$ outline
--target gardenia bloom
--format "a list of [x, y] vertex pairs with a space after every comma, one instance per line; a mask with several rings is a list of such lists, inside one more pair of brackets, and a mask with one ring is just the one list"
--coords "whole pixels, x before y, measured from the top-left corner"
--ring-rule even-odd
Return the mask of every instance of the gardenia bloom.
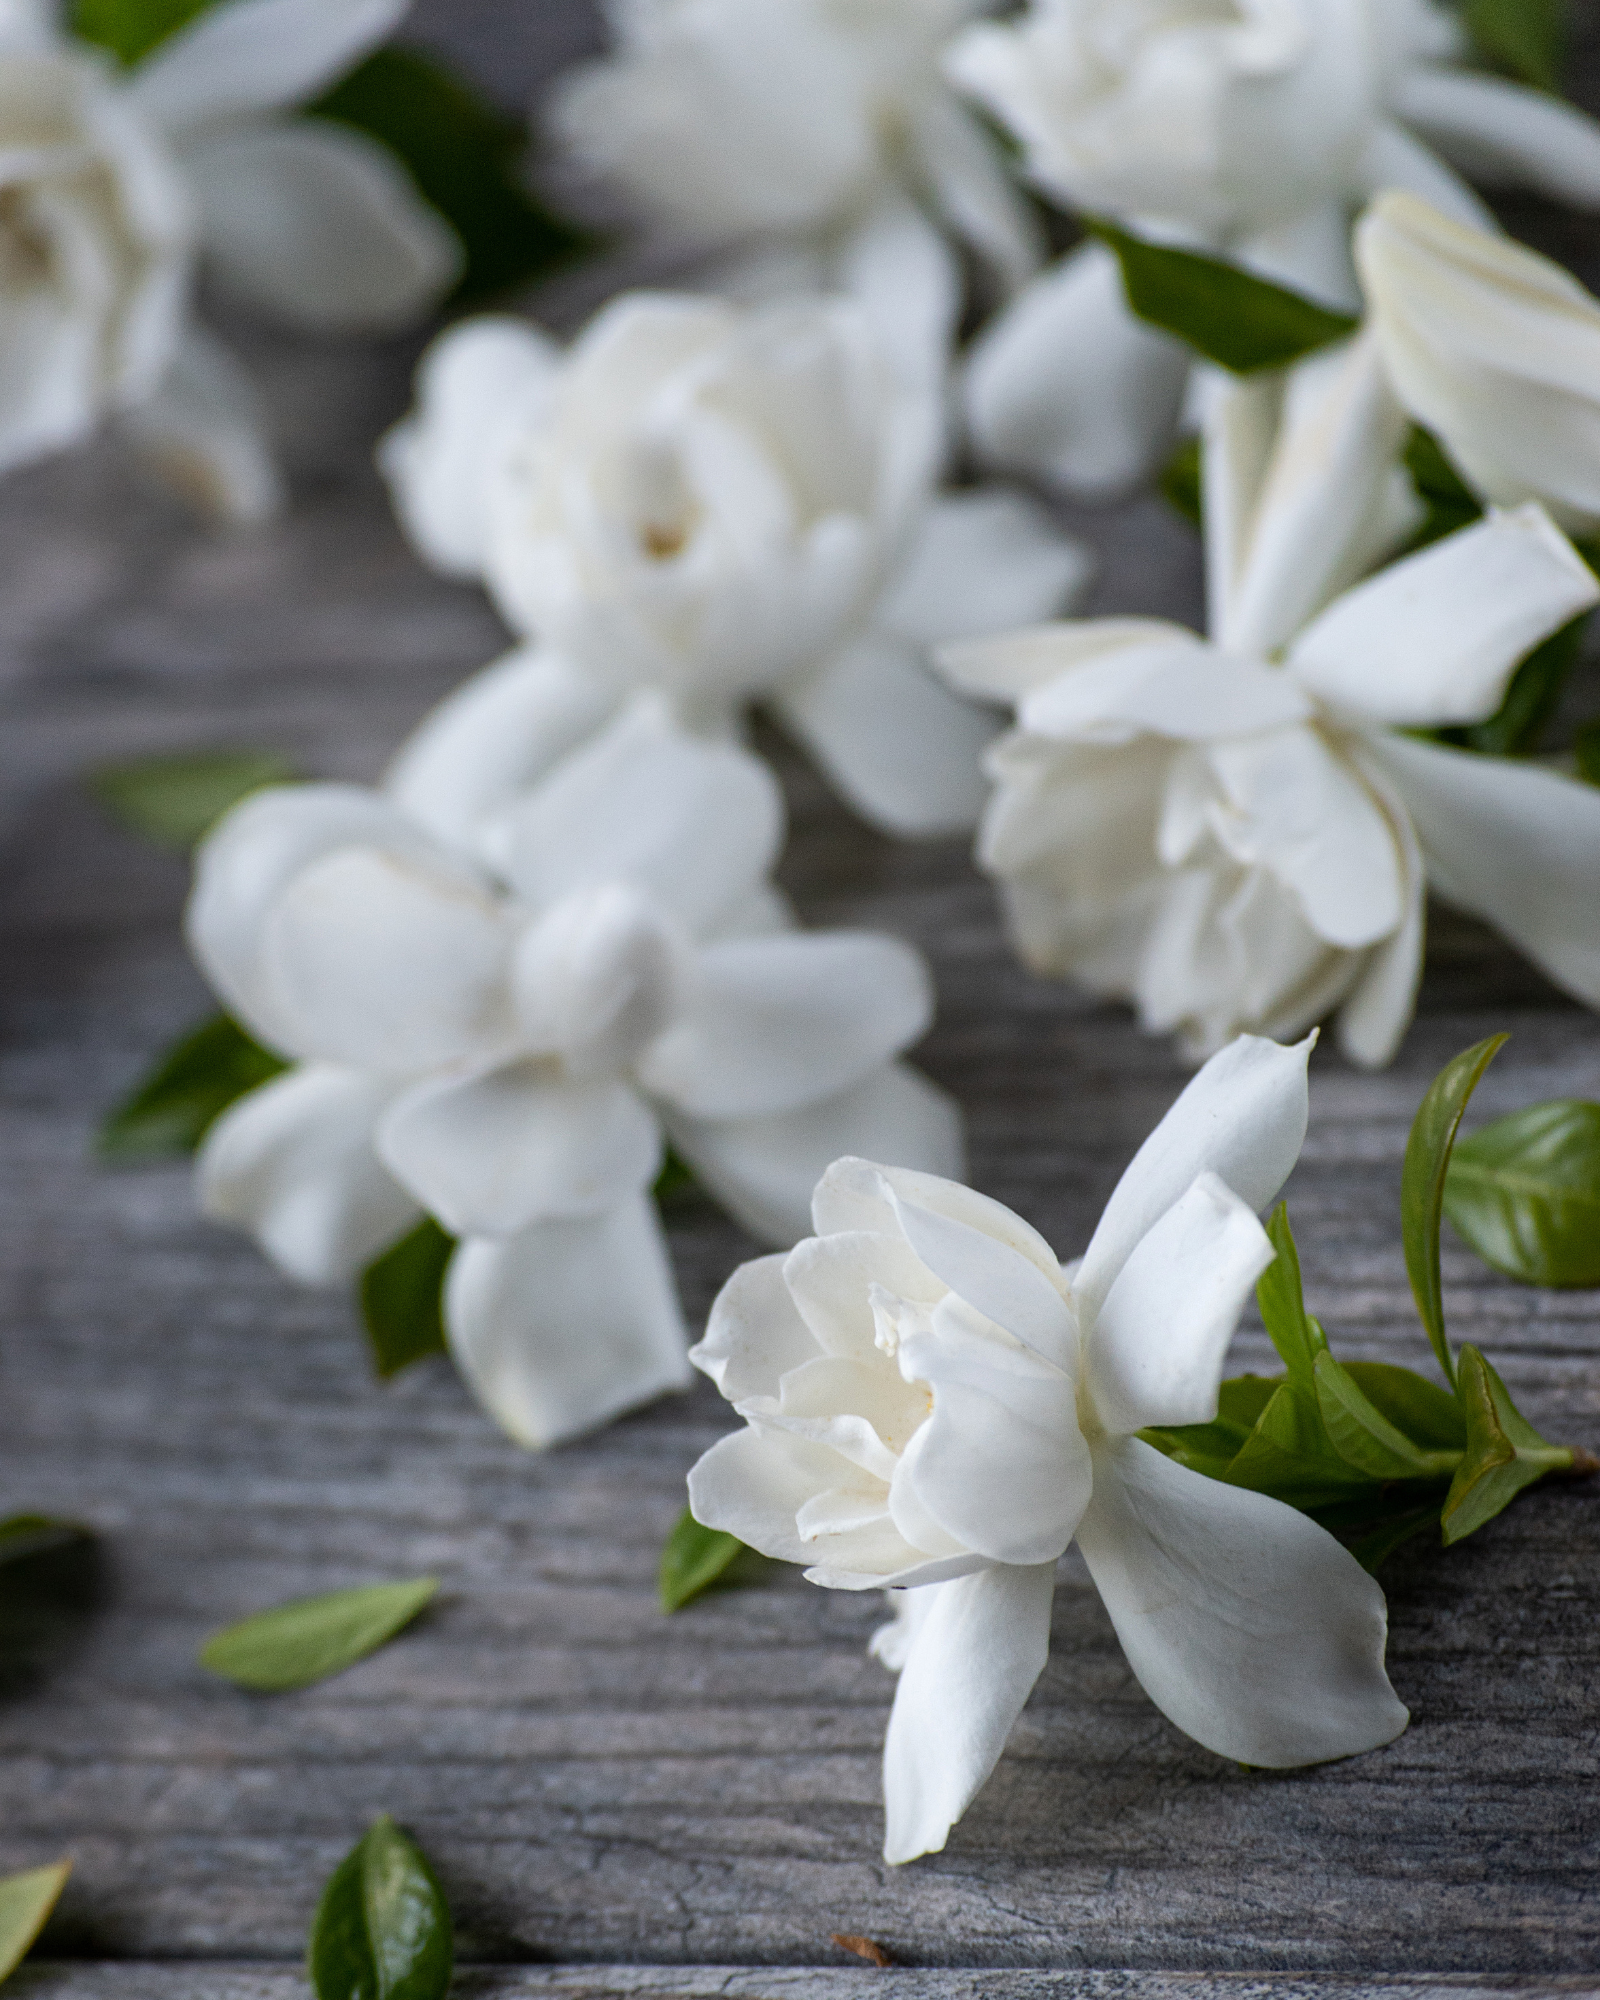
[[[1023, 145], [1028, 175], [1049, 198], [1074, 212], [1111, 215], [1163, 236], [1224, 249], [1238, 261], [1340, 306], [1357, 301], [1349, 247], [1349, 217], [1378, 189], [1407, 188], [1464, 222], [1494, 226], [1456, 168], [1491, 186], [1510, 182], [1588, 208], [1600, 208], [1600, 124], [1548, 94], [1461, 67], [1464, 39], [1451, 11], [1425, 0], [1034, 0], [1017, 22], [975, 24], [953, 44], [946, 67]], [[1040, 277], [977, 342], [965, 382], [973, 438], [989, 463], [1025, 469], [1073, 491], [1111, 491], [1149, 474], [1168, 447], [1187, 377], [1187, 353], [1128, 315], [1112, 253], [1091, 244]]]
[[1554, 262], [1500, 236], [1465, 226], [1410, 195], [1395, 193], [1376, 201], [1356, 229], [1356, 253], [1370, 319], [1390, 382], [1409, 413], [1434, 433], [1462, 476], [1483, 499], [1505, 506], [1536, 499], [1571, 533], [1593, 533], [1600, 525], [1600, 302]]
[[483, 578], [506, 620], [614, 701], [643, 686], [661, 690], [689, 726], [715, 736], [736, 729], [748, 704], [761, 702], [806, 746], [855, 809], [896, 833], [934, 833], [972, 825], [983, 796], [977, 758], [993, 727], [925, 670], [930, 645], [1054, 613], [1085, 575], [1085, 557], [1030, 500], [996, 489], [934, 497], [937, 405], [886, 363], [862, 315], [843, 302], [802, 301], [755, 310], [695, 297], [636, 294], [611, 302], [565, 356], [531, 327], [506, 319], [473, 320], [441, 337], [422, 364], [418, 412], [387, 439], [381, 455], [401, 517], [422, 554], [449, 573]]
[[1564, 988], [1591, 1005], [1600, 1003], [1600, 790], [1527, 762], [1443, 748], [1415, 732], [1485, 720], [1499, 708], [1515, 666], [1542, 640], [1600, 599], [1600, 584], [1538, 506], [1496, 514], [1352, 585], [1413, 526], [1416, 504], [1394, 460], [1406, 419], [1391, 401], [1369, 337], [1281, 378], [1216, 384], [1205, 440], [1205, 513], [1213, 639], [1157, 621], [1115, 619], [1054, 626], [949, 650], [944, 662], [958, 686], [1015, 702], [1018, 726], [988, 757], [995, 790], [980, 830], [979, 859], [1002, 883], [1014, 941], [1030, 966], [1136, 1002], [1148, 1030], [1177, 1030], [1189, 1052], [1205, 1055], [1245, 1028], [1286, 1036], [1338, 1007], [1340, 1043], [1352, 1061], [1376, 1066], [1390, 1059], [1412, 1013], [1422, 954], [1424, 885], [1499, 929]]
[[[804, 1230], [809, 1187], [840, 1144], [869, 1139], [908, 1164], [950, 1168], [961, 1158], [958, 1117], [944, 1094], [894, 1058], [928, 1026], [932, 993], [919, 956], [891, 938], [847, 932], [797, 934], [765, 879], [782, 841], [781, 794], [763, 765], [736, 747], [687, 740], [648, 697], [492, 814], [470, 815], [446, 761], [410, 765], [406, 807], [385, 793], [334, 783], [268, 788], [236, 806], [201, 846], [186, 927], [194, 954], [231, 1013], [294, 1067], [237, 1102], [206, 1135], [197, 1170], [205, 1211], [249, 1229], [278, 1266], [307, 1284], [346, 1281], [429, 1214], [462, 1240], [449, 1265], [444, 1305], [451, 1352], [481, 1401], [512, 1436], [533, 1447], [555, 1443], [686, 1381], [685, 1337], [651, 1189], [665, 1136], [738, 1219], [764, 1239], [787, 1243]], [[449, 820], [478, 827], [476, 844], [450, 844], [429, 828]]]
[[1123, 1175], [1080, 1263], [1064, 1268], [1037, 1232], [998, 1203], [949, 1181], [845, 1158], [831, 1167], [815, 1191], [813, 1238], [738, 1270], [715, 1304], [705, 1339], [691, 1354], [747, 1423], [701, 1458], [688, 1479], [693, 1514], [834, 1589], [905, 1588], [901, 1616], [874, 1647], [901, 1674], [885, 1745], [886, 1859], [895, 1864], [938, 1849], [990, 1774], [1047, 1656], [1057, 1559], [1075, 1539], [1136, 1676], [1165, 1715], [1211, 1751], [1273, 1769], [1355, 1754], [1391, 1741], [1409, 1720], [1384, 1674], [1385, 1604], [1377, 1585], [1330, 1535], [1287, 1505], [1184, 1469], [1133, 1435], [1142, 1428], [1213, 1421], [1225, 1351], [1244, 1303], [1274, 1253], [1257, 1217], [1292, 1168], [1306, 1131], [1306, 1042], [1295, 1050], [1241, 1038], [1196, 1076]]
[[398, 161], [374, 140], [335, 124], [283, 115], [317, 95], [394, 29], [409, 0], [223, 0], [171, 35], [129, 73], [61, 33], [45, 0], [19, 0], [0, 17], [0, 470], [81, 441], [109, 414], [124, 412], [133, 437], [179, 485], [216, 511], [254, 519], [277, 504], [278, 482], [248, 377], [187, 310], [196, 254], [220, 288], [295, 325], [317, 331], [395, 327], [431, 307], [455, 278], [461, 253], [450, 229], [419, 197]]

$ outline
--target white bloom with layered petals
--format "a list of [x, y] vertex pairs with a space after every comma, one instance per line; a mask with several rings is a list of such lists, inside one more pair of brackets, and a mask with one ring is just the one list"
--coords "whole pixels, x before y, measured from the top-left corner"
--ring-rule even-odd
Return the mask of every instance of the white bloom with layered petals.
[[524, 733], [517, 780], [490, 807], [482, 779], [417, 741], [389, 795], [340, 784], [270, 788], [235, 807], [201, 847], [187, 923], [193, 951], [231, 1012], [294, 1067], [234, 1105], [206, 1136], [197, 1173], [206, 1212], [249, 1228], [280, 1267], [310, 1284], [347, 1280], [428, 1212], [462, 1240], [447, 1274], [446, 1315], [452, 1351], [472, 1387], [510, 1434], [536, 1447], [567, 1437], [685, 1381], [684, 1333], [650, 1189], [666, 1136], [737, 1218], [767, 1240], [788, 1241], [804, 1229], [810, 1185], [841, 1142], [867, 1136], [906, 1163], [934, 1166], [960, 1159], [959, 1121], [947, 1098], [894, 1058], [928, 1026], [932, 994], [923, 962], [903, 943], [866, 933], [797, 933], [764, 880], [781, 842], [781, 798], [766, 768], [738, 748], [686, 739], [648, 697], [568, 756], [535, 718]]
[[980, 860], [1002, 883], [1017, 948], [1033, 967], [1136, 1002], [1147, 1029], [1177, 1030], [1190, 1053], [1205, 1054], [1244, 1028], [1286, 1036], [1338, 1006], [1341, 1046], [1365, 1066], [1389, 1061], [1409, 1021], [1422, 957], [1424, 884], [1495, 925], [1577, 998], [1600, 1005], [1600, 791], [1530, 764], [1442, 748], [1409, 732], [1487, 719], [1525, 654], [1600, 598], [1598, 581], [1539, 507], [1497, 514], [1355, 583], [1411, 530], [1415, 505], [1395, 458], [1405, 419], [1388, 394], [1370, 337], [1280, 379], [1214, 383], [1205, 437], [1205, 520], [1213, 638], [1154, 621], [1106, 620], [1050, 627], [947, 651], [946, 667], [960, 687], [1015, 702], [1019, 727], [989, 754], [995, 791], [980, 831]]
[[746, 705], [761, 701], [805, 744], [856, 809], [896, 832], [937, 832], [971, 824], [982, 796], [976, 760], [992, 726], [925, 671], [926, 647], [944, 638], [983, 633], [1060, 607], [1085, 576], [1085, 557], [1031, 501], [1001, 490], [934, 496], [938, 425], [935, 403], [888, 365], [863, 318], [847, 304], [806, 301], [752, 310], [702, 298], [638, 294], [611, 303], [564, 357], [536, 331], [511, 321], [472, 321], [436, 342], [421, 370], [419, 411], [386, 440], [382, 456], [402, 519], [424, 555], [452, 573], [482, 576], [507, 620], [568, 662], [613, 699], [642, 686], [663, 691], [688, 725], [716, 735], [735, 727]]
[[[1431, 0], [1034, 0], [1019, 21], [973, 25], [951, 47], [950, 75], [998, 117], [1024, 147], [1030, 177], [1055, 202], [1225, 250], [1247, 265], [1340, 306], [1356, 302], [1348, 238], [1351, 213], [1381, 188], [1408, 188], [1466, 223], [1493, 225], [1457, 168], [1488, 185], [1511, 182], [1587, 208], [1600, 208], [1600, 124], [1548, 94], [1464, 68], [1461, 28]], [[965, 376], [972, 435], [989, 463], [1025, 469], [1073, 491], [1109, 491], [1149, 474], [1169, 444], [1187, 369], [1186, 351], [1131, 319], [1109, 250], [1090, 244], [1038, 278], [977, 342]]]
[[1079, 1265], [1065, 1269], [1032, 1228], [997, 1203], [948, 1181], [846, 1158], [828, 1169], [813, 1198], [815, 1234], [788, 1254], [745, 1265], [722, 1291], [694, 1358], [747, 1423], [710, 1450], [689, 1475], [693, 1514], [834, 1589], [905, 1588], [900, 1617], [873, 1647], [901, 1675], [885, 1746], [886, 1859], [895, 1864], [938, 1849], [988, 1777], [1047, 1657], [1056, 1559], [1076, 1540], [1139, 1681], [1170, 1719], [1210, 1750], [1257, 1766], [1286, 1767], [1354, 1754], [1391, 1741], [1409, 1719], [1383, 1672], [1386, 1614], [1379, 1587], [1329, 1534], [1283, 1504], [1182, 1469], [1133, 1434], [1143, 1427], [1214, 1420], [1223, 1358], [1243, 1304], [1274, 1253], [1254, 1212], [1274, 1199], [1305, 1138], [1307, 1042], [1295, 1050], [1243, 1038], [1214, 1059], [1186, 1090], [1125, 1172]]

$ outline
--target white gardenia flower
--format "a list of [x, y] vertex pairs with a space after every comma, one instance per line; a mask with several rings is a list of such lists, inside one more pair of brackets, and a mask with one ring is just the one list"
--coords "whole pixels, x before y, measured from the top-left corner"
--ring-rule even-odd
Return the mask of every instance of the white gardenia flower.
[[735, 728], [750, 703], [761, 702], [806, 746], [855, 809], [894, 832], [931, 833], [972, 825], [983, 794], [976, 759], [993, 725], [943, 688], [924, 666], [929, 645], [1052, 614], [1084, 579], [1087, 560], [1031, 500], [999, 489], [936, 496], [937, 403], [888, 364], [862, 315], [846, 303], [808, 300], [753, 309], [697, 297], [635, 293], [611, 302], [565, 355], [535, 330], [510, 320], [472, 320], [441, 337], [422, 364], [418, 412], [386, 440], [381, 456], [402, 519], [423, 555], [452, 574], [482, 577], [507, 621], [616, 700], [643, 686], [663, 692], [689, 726], [715, 735]]
[[1356, 230], [1356, 252], [1370, 319], [1391, 384], [1409, 413], [1433, 432], [1463, 477], [1485, 499], [1503, 507], [1538, 499], [1569, 532], [1590, 533], [1600, 526], [1600, 302], [1558, 264], [1501, 236], [1467, 227], [1410, 195], [1395, 192], [1376, 200]]
[[1000, 1204], [949, 1181], [846, 1158], [830, 1168], [815, 1191], [813, 1238], [739, 1270], [715, 1303], [705, 1339], [691, 1354], [747, 1423], [701, 1458], [688, 1479], [693, 1514], [834, 1589], [905, 1588], [901, 1619], [874, 1646], [901, 1674], [885, 1746], [886, 1860], [896, 1864], [939, 1849], [994, 1767], [1047, 1656], [1057, 1558], [1076, 1540], [1137, 1678], [1165, 1715], [1211, 1751], [1278, 1769], [1354, 1754], [1392, 1741], [1409, 1719], [1384, 1674], [1385, 1604], [1377, 1585], [1329, 1534], [1284, 1504], [1183, 1469], [1134, 1435], [1141, 1428], [1213, 1421], [1225, 1352], [1242, 1308], [1274, 1252], [1254, 1212], [1272, 1200], [1304, 1142], [1308, 1041], [1295, 1050], [1241, 1038], [1194, 1079], [1124, 1173], [1079, 1264], [1064, 1268], [1038, 1233]]
[[1203, 1056], [1243, 1029], [1288, 1036], [1337, 1007], [1342, 1048], [1364, 1066], [1389, 1061], [1410, 1019], [1423, 949], [1424, 885], [1499, 929], [1575, 997], [1600, 1005], [1600, 791], [1532, 763], [1443, 748], [1415, 732], [1482, 721], [1499, 709], [1513, 670], [1536, 645], [1600, 599], [1598, 580], [1538, 506], [1496, 514], [1354, 583], [1412, 530], [1416, 502], [1394, 460], [1404, 428], [1368, 336], [1281, 379], [1214, 380], [1203, 462], [1212, 639], [1158, 621], [1116, 619], [1064, 624], [948, 650], [944, 663], [958, 686], [1015, 702], [1018, 727], [988, 757], [995, 789], [980, 832], [979, 859], [1001, 881], [1016, 947], [1032, 967], [1135, 1002], [1148, 1030], [1176, 1030], [1190, 1053]]
[[[871, 1142], [905, 1163], [951, 1171], [961, 1158], [959, 1116], [944, 1094], [896, 1059], [931, 1019], [931, 984], [918, 954], [891, 938], [853, 932], [798, 933], [765, 878], [782, 842], [782, 798], [764, 765], [738, 748], [687, 739], [648, 696], [573, 754], [552, 756], [535, 727], [520, 749], [526, 782], [491, 813], [446, 759], [410, 756], [404, 797], [333, 783], [269, 788], [238, 805], [202, 844], [187, 922], [191, 948], [230, 1012], [294, 1067], [236, 1103], [207, 1134], [197, 1168], [205, 1211], [247, 1228], [281, 1268], [307, 1284], [346, 1281], [429, 1213], [462, 1241], [449, 1266], [445, 1303], [450, 1347], [470, 1386], [512, 1437], [539, 1447], [583, 1431], [686, 1380], [685, 1337], [651, 1188], [666, 1137], [737, 1219], [767, 1241], [790, 1242], [805, 1229], [810, 1186], [841, 1143]], [[474, 829], [455, 843], [430, 829], [448, 821]]]
[[[1491, 186], [1510, 182], [1589, 209], [1600, 208], [1600, 124], [1551, 95], [1463, 67], [1464, 38], [1452, 10], [1425, 0], [1034, 0], [1018, 20], [971, 26], [950, 50], [947, 69], [1024, 147], [1028, 175], [1048, 197], [1074, 212], [1112, 215], [1156, 234], [1221, 249], [1247, 265], [1341, 307], [1357, 302], [1348, 238], [1352, 214], [1382, 188], [1410, 189], [1465, 223], [1494, 226], [1461, 172]], [[1169, 445], [1187, 374], [1186, 351], [1136, 322], [1126, 310], [1112, 253], [1092, 243], [1043, 275], [988, 329], [973, 351], [964, 386], [972, 435], [988, 463], [1027, 470], [1074, 492], [1115, 491], [1150, 473]]]

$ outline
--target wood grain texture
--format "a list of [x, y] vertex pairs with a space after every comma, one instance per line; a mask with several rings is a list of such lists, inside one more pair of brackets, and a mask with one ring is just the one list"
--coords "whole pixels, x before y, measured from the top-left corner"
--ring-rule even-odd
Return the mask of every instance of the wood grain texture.
[[[1390, 1569], [1392, 1678], [1416, 1720], [1389, 1750], [1316, 1772], [1248, 1774], [1187, 1742], [1143, 1698], [1076, 1558], [1063, 1563], [1050, 1664], [996, 1775], [940, 1857], [892, 1871], [879, 1858], [878, 1758], [893, 1683], [864, 1653], [878, 1605], [785, 1579], [663, 1619], [653, 1598], [656, 1558], [694, 1457], [728, 1426], [709, 1385], [538, 1460], [498, 1437], [439, 1362], [384, 1387], [371, 1380], [347, 1300], [295, 1291], [238, 1238], [197, 1219], [183, 1170], [101, 1173], [88, 1156], [96, 1121], [160, 1046], [208, 1006], [176, 934], [185, 870], [111, 828], [81, 786], [93, 764], [184, 744], [272, 744], [313, 774], [369, 778], [428, 703], [503, 642], [480, 595], [430, 578], [405, 551], [368, 463], [372, 438], [403, 407], [413, 348], [346, 349], [253, 338], [298, 500], [287, 522], [257, 536], [207, 535], [141, 486], [110, 444], [0, 487], [0, 1284], [0, 1507], [47, 1507], [94, 1523], [97, 1550], [0, 1598], [0, 1872], [71, 1853], [77, 1869], [43, 1948], [62, 1962], [18, 1980], [28, 2000], [275, 2000], [304, 1989], [295, 1969], [320, 1880], [379, 1810], [409, 1824], [438, 1864], [463, 1936], [464, 1996], [659, 1994], [851, 2000], [881, 1987], [921, 2000], [1504, 1991], [1506, 1979], [1574, 1993], [1600, 1960], [1600, 1487], [1540, 1491], [1456, 1552], [1414, 1551]], [[1071, 1253], [1184, 1072], [1123, 1013], [1024, 976], [1005, 951], [989, 892], [956, 845], [906, 849], [862, 832], [773, 739], [794, 809], [784, 877], [809, 919], [879, 925], [920, 942], [937, 967], [942, 1012], [921, 1059], [968, 1107], [973, 1177]], [[1515, 1035], [1480, 1094], [1483, 1115], [1565, 1091], [1600, 1096], [1600, 1028], [1478, 928], [1440, 914], [1419, 1019], [1392, 1072], [1370, 1078], [1318, 1053], [1310, 1140], [1290, 1192], [1312, 1303], [1344, 1353], [1425, 1363], [1395, 1224], [1401, 1153], [1418, 1095], [1449, 1054], [1498, 1027]], [[255, 1698], [208, 1679], [194, 1657], [210, 1629], [292, 1595], [429, 1570], [445, 1579], [441, 1600], [402, 1640], [336, 1682], [287, 1697]], [[1447, 1244], [1446, 1295], [1456, 1336], [1481, 1341], [1542, 1429], [1600, 1447], [1600, 1300], [1518, 1289]], [[1194, 541], [1152, 501], [1078, 519], [1103, 554], [1100, 605], [1194, 615], [1199, 581]], [[582, 41], [586, 9], [476, 4], [468, 28], [425, 6], [424, 28], [539, 68], [531, 15]], [[676, 1214], [673, 1249], [692, 1316], [749, 1246], [708, 1207]], [[921, 1973], [839, 1969], [831, 1932], [868, 1933]], [[1521, 216], [1593, 263], [1594, 225]], [[1260, 1331], [1243, 1333], [1239, 1364], [1271, 1365]]]

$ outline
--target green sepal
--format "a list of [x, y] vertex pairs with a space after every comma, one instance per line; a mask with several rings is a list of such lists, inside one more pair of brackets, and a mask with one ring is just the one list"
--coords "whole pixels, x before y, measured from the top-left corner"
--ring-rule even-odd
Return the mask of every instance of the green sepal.
[[1497, 1515], [1521, 1490], [1552, 1472], [1574, 1470], [1575, 1454], [1568, 1448], [1552, 1446], [1520, 1415], [1499, 1376], [1475, 1346], [1462, 1347], [1457, 1390], [1467, 1425], [1467, 1446], [1444, 1503], [1441, 1520], [1445, 1544], [1461, 1541]]
[[1401, 1219], [1405, 1260], [1418, 1313], [1447, 1380], [1454, 1386], [1457, 1373], [1444, 1325], [1439, 1243], [1445, 1181], [1451, 1154], [1465, 1108], [1489, 1063], [1510, 1037], [1502, 1033], [1479, 1042], [1450, 1061], [1431, 1084], [1418, 1110], [1409, 1135], [1402, 1172]]
[[444, 2000], [453, 1966], [453, 1933], [448, 1908], [434, 1873], [419, 1847], [387, 1815], [380, 1817], [329, 1877], [313, 1920], [308, 1947], [308, 1972], [317, 2000]]
[[365, 1268], [359, 1280], [360, 1309], [375, 1369], [380, 1378], [389, 1379], [422, 1358], [447, 1351], [443, 1309], [443, 1289], [448, 1265], [458, 1241], [429, 1216]]
[[1481, 55], [1520, 80], [1547, 91], [1557, 91], [1565, 51], [1566, 33], [1565, 0], [1467, 0], [1464, 16], [1468, 32]]
[[218, 0], [75, 0], [70, 16], [72, 32], [80, 39], [110, 50], [125, 66], [133, 66], [176, 31], [216, 4]]
[[165, 1053], [103, 1125], [97, 1138], [97, 1152], [104, 1161], [119, 1164], [184, 1156], [195, 1152], [212, 1124], [240, 1098], [281, 1074], [288, 1065], [254, 1040], [227, 1015], [218, 1015], [184, 1036]]
[[1593, 614], [1586, 610], [1544, 641], [1523, 659], [1512, 677], [1499, 710], [1483, 722], [1440, 732], [1441, 739], [1484, 754], [1511, 756], [1535, 751], [1582, 651], [1585, 634]]
[[0, 1983], [9, 1978], [29, 1952], [57, 1903], [71, 1873], [72, 1862], [64, 1861], [0, 1879]]
[[21, 1513], [0, 1520], [0, 1566], [66, 1547], [72, 1544], [92, 1539], [92, 1531], [85, 1525], [58, 1518], [28, 1513]]
[[91, 774], [90, 783], [96, 796], [122, 823], [154, 844], [186, 852], [194, 848], [231, 808], [258, 790], [296, 780], [295, 770], [275, 751], [226, 750], [147, 759], [101, 767]]
[[1368, 1397], [1359, 1381], [1326, 1350], [1318, 1356], [1315, 1367], [1315, 1394], [1327, 1434], [1339, 1456], [1377, 1483], [1403, 1479], [1435, 1479], [1452, 1475], [1460, 1458], [1460, 1449], [1429, 1450], [1418, 1445]]
[[1408, 545], [1408, 552], [1415, 552], [1480, 520], [1484, 511], [1482, 502], [1457, 472], [1434, 434], [1419, 426], [1411, 427], [1401, 454], [1415, 491], [1424, 508], [1426, 517]]
[[240, 1621], [213, 1634], [201, 1650], [200, 1665], [219, 1677], [256, 1692], [284, 1692], [309, 1686], [342, 1672], [369, 1656], [410, 1624], [438, 1592], [438, 1579], [428, 1577], [350, 1589], [292, 1601]]
[[1117, 254], [1129, 307], [1139, 317], [1182, 340], [1207, 359], [1238, 375], [1285, 368], [1311, 352], [1353, 335], [1360, 322], [1351, 315], [1330, 310], [1296, 292], [1259, 277], [1226, 260], [1199, 252], [1156, 244], [1100, 217], [1085, 217], [1085, 228]]
[[659, 1597], [664, 1611], [673, 1613], [708, 1591], [720, 1587], [739, 1587], [765, 1581], [771, 1565], [735, 1536], [703, 1526], [686, 1507], [663, 1544], [658, 1575]]
[[1600, 1287], [1600, 1104], [1583, 1100], [1556, 1100], [1528, 1107], [1480, 1128], [1455, 1146], [1445, 1181], [1444, 1212], [1456, 1232], [1492, 1267], [1524, 1283], [1550, 1287]]
[[1203, 446], [1199, 436], [1183, 439], [1167, 462], [1159, 477], [1159, 490], [1169, 505], [1195, 528], [1203, 531]]

